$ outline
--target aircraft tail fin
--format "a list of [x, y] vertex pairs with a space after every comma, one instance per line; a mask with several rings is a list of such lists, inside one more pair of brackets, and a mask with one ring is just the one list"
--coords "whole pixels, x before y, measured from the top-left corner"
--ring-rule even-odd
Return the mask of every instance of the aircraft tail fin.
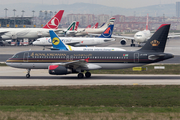
[[95, 28], [94, 29], [98, 27], [98, 22], [91, 28]]
[[91, 28], [91, 25], [89, 25], [85, 28]]
[[70, 31], [74, 30], [76, 25], [76, 21], [73, 21], [67, 29], [67, 31]]
[[109, 25], [106, 29], [99, 37], [100, 38], [111, 38], [111, 36], [113, 32], [114, 25]]
[[54, 49], [58, 49], [64, 51], [68, 51], [69, 50], [66, 46], [56, 34], [53, 30], [49, 30], [50, 36], [51, 37], [52, 45]]
[[149, 15], [147, 13], [147, 17], [146, 26], [146, 30], [148, 30], [148, 21]]
[[106, 28], [110, 25], [114, 25], [115, 17], [111, 17], [101, 28]]
[[43, 28], [48, 29], [57, 29], [61, 20], [62, 16], [64, 12], [64, 10], [61, 10], [49, 21], [48, 22]]
[[79, 24], [79, 22], [77, 20], [75, 27], [75, 29], [73, 30], [77, 31]]
[[137, 51], [143, 51], [158, 52], [164, 52], [165, 47], [169, 31], [170, 27], [170, 24], [162, 24], [152, 36], [140, 50]]

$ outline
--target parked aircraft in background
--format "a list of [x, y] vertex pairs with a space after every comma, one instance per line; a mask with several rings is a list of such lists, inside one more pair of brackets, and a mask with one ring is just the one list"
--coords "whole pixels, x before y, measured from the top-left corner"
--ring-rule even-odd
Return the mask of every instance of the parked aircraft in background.
[[22, 39], [26, 38], [31, 39], [36, 39], [40, 37], [48, 37], [49, 35], [49, 29], [51, 29], [55, 31], [61, 31], [60, 30], [60, 29], [58, 30], [58, 26], [61, 20], [62, 16], [64, 12], [64, 10], [60, 10], [46, 25], [42, 28], [0, 28], [0, 41], [4, 40], [13, 39]]
[[[97, 38], [90, 38], [74, 37], [60, 37], [60, 38], [64, 43], [68, 45], [79, 46], [92, 46], [102, 44], [106, 42], [112, 41], [116, 41], [115, 40], [114, 38], [111, 38], [111, 36], [113, 32], [114, 25], [109, 25], [101, 35]], [[49, 38], [41, 38], [37, 39], [37, 40], [33, 42], [33, 45], [42, 46], [52, 46], [51, 39]]]
[[[150, 37], [151, 35], [151, 33], [149, 29], [148, 28], [148, 14], [147, 14], [146, 29], [142, 31], [138, 31], [138, 32], [134, 34], [134, 37], [122, 36], [118, 36], [112, 35], [112, 37], [118, 38], [122, 38], [120, 42], [121, 45], [126, 45], [127, 41], [126, 43], [126, 39], [131, 40], [131, 46], [130, 44], [131, 47], [135, 46], [134, 42], [138, 43], [139, 48], [140, 47], [142, 43], [146, 43]], [[168, 38], [180, 37], [180, 35], [168, 35]]]
[[119, 48], [105, 47], [75, 47], [67, 45], [61, 41], [61, 40], [56, 34], [54, 31], [50, 30], [49, 32], [50, 32], [51, 39], [52, 41], [52, 45], [54, 47], [50, 49], [53, 50], [57, 50], [72, 51], [126, 51], [123, 49]]
[[172, 58], [173, 56], [172, 54], [164, 53], [164, 51], [170, 26], [169, 24], [165, 24], [160, 27], [146, 43], [142, 48], [136, 51], [61, 51], [57, 50], [51, 51], [26, 51], [20, 52], [16, 54], [11, 58], [9, 58], [6, 62], [7, 65], [12, 67], [19, 68], [27, 69], [28, 70], [26, 76], [28, 79], [30, 76], [30, 70], [33, 69], [48, 69], [50, 75], [63, 75], [73, 73], [78, 73], [78, 78], [83, 78], [84, 76], [83, 72], [86, 71], [85, 75], [87, 78], [91, 77], [91, 73], [89, 72], [90, 70], [103, 69], [121, 69], [135, 67], [157, 62]]
[[62, 31], [57, 32], [58, 36], [63, 36], [61, 37], [68, 36], [73, 36], [77, 33], [77, 29], [79, 24], [79, 22], [73, 21], [69, 26], [67, 29], [65, 29]]
[[89, 34], [87, 33], [96, 34], [102, 34], [102, 33], [110, 24], [113, 25], [114, 25], [115, 18], [113, 17], [109, 19], [102, 27], [94, 29], [94, 28], [79, 29], [78, 28], [78, 32], [74, 35], [77, 36], [84, 36]]
[[135, 33], [134, 37], [122, 36], [117, 36], [113, 35], [112, 37], [122, 38], [122, 40], [120, 42], [121, 45], [126, 45], [127, 41], [126, 43], [126, 39], [131, 40], [131, 46], [135, 46], [134, 42], [137, 42], [140, 47], [140, 43], [144, 43], [149, 39], [151, 34], [149, 29], [148, 28], [148, 14], [147, 14], [146, 29], [142, 31], [137, 31], [139, 32]]
[[92, 28], [94, 29], [98, 28], [98, 21]]

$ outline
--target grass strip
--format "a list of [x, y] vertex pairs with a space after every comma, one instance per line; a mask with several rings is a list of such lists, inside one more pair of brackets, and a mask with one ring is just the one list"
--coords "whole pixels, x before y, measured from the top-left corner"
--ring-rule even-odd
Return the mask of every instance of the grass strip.
[[84, 106], [88, 106], [92, 107], [96, 106], [113, 107], [179, 107], [180, 105], [180, 86], [53, 86], [51, 87], [1, 87], [0, 90], [0, 105], [3, 106], [3, 105], [8, 106], [67, 106], [75, 107]]

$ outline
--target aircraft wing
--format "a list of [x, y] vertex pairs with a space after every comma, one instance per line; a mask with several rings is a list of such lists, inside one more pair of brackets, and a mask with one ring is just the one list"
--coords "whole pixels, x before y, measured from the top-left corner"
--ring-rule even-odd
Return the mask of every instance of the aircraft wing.
[[[116, 38], [123, 38], [121, 39], [125, 38], [124, 39], [134, 40], [134, 37], [123, 36], [111, 35], [111, 37]], [[88, 35], [96, 36], [100, 36], [102, 34], [94, 34], [88, 33]]]
[[10, 31], [0, 31], [0, 36], [4, 35], [6, 33]]
[[79, 42], [69, 42], [71, 43], [66, 43], [66, 45], [75, 46], [75, 45], [81, 43]]
[[180, 37], [180, 35], [168, 35], [168, 38], [171, 38]]
[[110, 36], [116, 38], [129, 39], [130, 40], [134, 40], [134, 37], [122, 36], [114, 35]]
[[78, 69], [83, 70], [89, 70], [100, 69], [101, 67], [97, 65], [89, 63], [88, 62], [89, 58], [85, 59], [82, 59], [69, 62], [61, 63], [55, 63], [51, 65], [56, 65], [63, 66], [67, 68], [72, 68], [78, 70]]

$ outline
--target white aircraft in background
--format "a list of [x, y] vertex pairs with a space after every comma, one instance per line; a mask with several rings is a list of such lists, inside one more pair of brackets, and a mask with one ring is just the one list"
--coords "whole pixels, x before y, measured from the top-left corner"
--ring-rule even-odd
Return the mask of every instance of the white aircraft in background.
[[50, 29], [56, 31], [60, 31], [62, 30], [58, 29], [58, 26], [61, 20], [62, 16], [64, 12], [64, 10], [60, 10], [46, 25], [42, 28], [0, 28], [0, 41], [3, 40], [14, 39], [18, 40], [16, 39], [25, 39], [23, 38], [32, 39], [36, 39], [40, 37], [46, 37], [50, 36], [49, 33], [49, 31]]
[[79, 24], [79, 22], [73, 21], [67, 29], [63, 28], [63, 31], [55, 32], [59, 35], [58, 36], [64, 37], [65, 36], [73, 36], [77, 33], [77, 29]]
[[68, 51], [126, 51], [126, 50], [119, 48], [105, 47], [74, 47], [64, 44], [61, 40], [56, 34], [54, 31], [50, 30], [49, 32], [52, 40], [52, 44], [53, 48], [51, 48], [51, 50], [55, 50]]
[[[142, 46], [139, 44], [144, 43], [146, 43], [150, 38], [151, 37], [151, 33], [149, 29], [148, 28], [148, 14], [147, 14], [146, 29], [142, 31], [137, 31], [139, 32], [135, 33], [134, 37], [122, 36], [118, 36], [112, 35], [112, 37], [118, 38], [122, 38], [122, 40], [120, 42], [121, 45], [126, 45], [127, 41], [126, 43], [126, 39], [132, 40], [131, 41], [131, 47], [135, 46], [134, 42], [137, 42], [139, 47]], [[180, 35], [168, 35], [168, 38], [180, 37]]]
[[84, 36], [90, 34], [88, 33], [95, 34], [102, 34], [107, 27], [111, 24], [112, 26], [114, 24], [115, 18], [113, 17], [109, 19], [102, 27], [94, 29], [95, 28], [88, 28], [84, 29], [80, 28], [76, 31], [79, 31], [74, 35], [77, 36]]
[[[92, 46], [102, 44], [106, 42], [112, 41], [116, 41], [115, 40], [114, 38], [111, 38], [111, 36], [113, 32], [114, 25], [109, 25], [101, 35], [102, 36], [100, 36], [97, 38], [90, 38], [74, 37], [60, 37], [60, 38], [64, 43], [68, 45], [79, 46]], [[33, 42], [33, 45], [42, 46], [52, 46], [51, 38], [41, 38], [37, 39], [37, 40]]]
[[136, 42], [139, 44], [140, 47], [140, 43], [144, 43], [149, 39], [151, 35], [150, 30], [148, 30], [148, 14], [147, 14], [146, 29], [142, 31], [137, 31], [139, 32], [135, 33], [134, 37], [122, 36], [117, 36], [113, 35], [112, 37], [122, 38], [122, 40], [120, 42], [121, 45], [126, 45], [127, 41], [126, 43], [126, 39], [127, 39], [131, 40], [132, 44], [131, 43], [131, 47], [136, 45], [133, 43]]

